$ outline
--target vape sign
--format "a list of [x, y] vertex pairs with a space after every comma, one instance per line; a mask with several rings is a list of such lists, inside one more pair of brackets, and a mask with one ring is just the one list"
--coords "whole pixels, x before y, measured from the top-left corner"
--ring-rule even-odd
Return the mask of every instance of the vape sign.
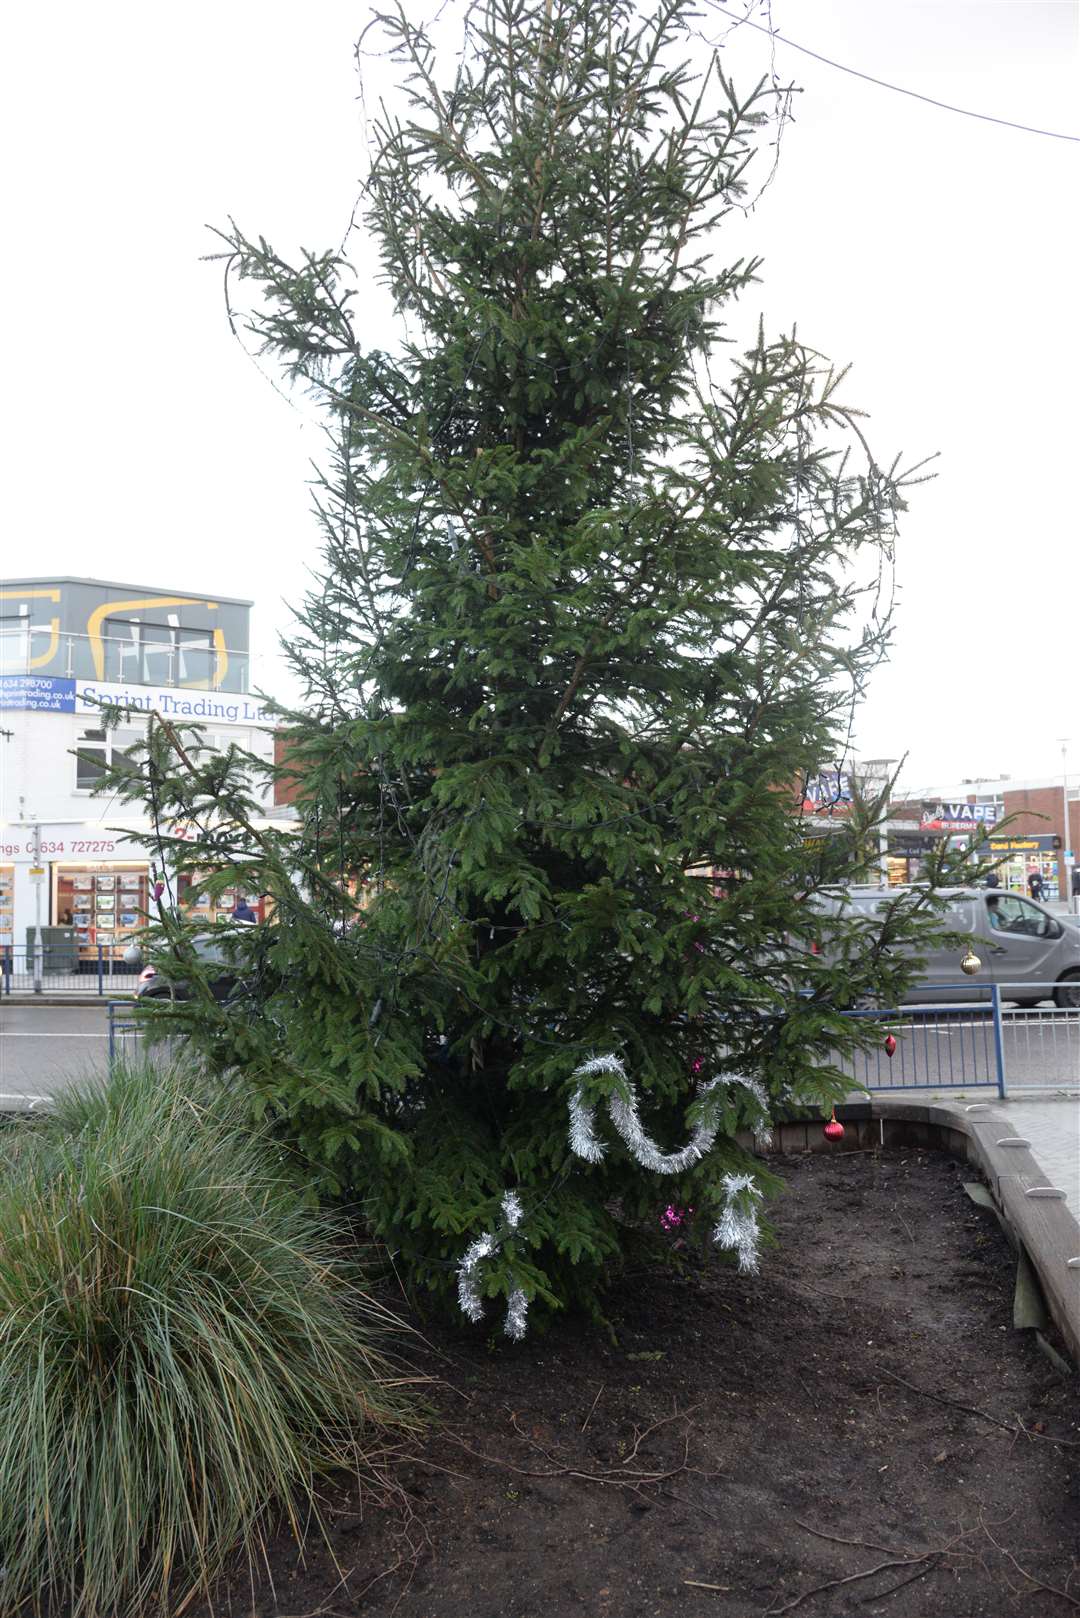
[[849, 814], [853, 799], [853, 784], [850, 772], [835, 769], [807, 778], [803, 790], [802, 810], [807, 814], [831, 816]]
[[974, 804], [963, 803], [923, 803], [920, 826], [926, 831], [969, 832], [992, 829], [999, 817], [999, 807], [994, 804]]

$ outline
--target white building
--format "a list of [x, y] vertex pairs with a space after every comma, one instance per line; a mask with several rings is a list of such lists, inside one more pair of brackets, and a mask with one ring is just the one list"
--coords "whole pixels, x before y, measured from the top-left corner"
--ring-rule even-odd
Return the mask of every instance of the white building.
[[93, 793], [103, 768], [143, 734], [147, 722], [133, 715], [116, 731], [103, 730], [98, 701], [127, 702], [177, 721], [204, 724], [204, 744], [221, 747], [234, 743], [271, 761], [274, 734], [261, 701], [250, 694], [249, 622], [251, 602], [85, 579], [6, 579], [0, 589], [0, 943], [22, 953], [30, 926], [71, 926], [82, 960], [115, 959], [143, 921], [158, 873], [153, 858], [129, 833], [149, 828], [135, 808]]

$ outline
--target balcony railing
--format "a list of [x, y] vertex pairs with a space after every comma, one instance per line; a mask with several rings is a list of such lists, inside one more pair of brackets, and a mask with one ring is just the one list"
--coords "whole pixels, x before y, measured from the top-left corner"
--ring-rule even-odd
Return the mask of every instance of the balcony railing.
[[244, 694], [251, 690], [252, 659], [248, 651], [228, 648], [180, 628], [173, 639], [157, 641], [60, 633], [48, 626], [20, 626], [16, 629], [0, 631], [0, 673], [10, 675], [35, 675], [120, 684], [211, 690]]

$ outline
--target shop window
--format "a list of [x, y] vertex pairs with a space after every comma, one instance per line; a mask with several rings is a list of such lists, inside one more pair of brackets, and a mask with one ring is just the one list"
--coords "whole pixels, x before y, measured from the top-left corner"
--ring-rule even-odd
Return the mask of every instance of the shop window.
[[80, 958], [93, 964], [100, 958], [111, 962], [120, 961], [124, 950], [145, 924], [149, 897], [149, 879], [146, 865], [132, 863], [99, 864], [55, 867], [54, 912], [58, 924], [74, 927]]
[[0, 867], [0, 944], [11, 944], [14, 939], [14, 870], [12, 866]]
[[76, 791], [93, 791], [100, 783], [108, 767], [129, 768], [133, 773], [138, 767], [138, 760], [133, 756], [133, 750], [142, 737], [140, 732], [129, 730], [106, 731], [100, 728], [87, 727], [76, 740]]

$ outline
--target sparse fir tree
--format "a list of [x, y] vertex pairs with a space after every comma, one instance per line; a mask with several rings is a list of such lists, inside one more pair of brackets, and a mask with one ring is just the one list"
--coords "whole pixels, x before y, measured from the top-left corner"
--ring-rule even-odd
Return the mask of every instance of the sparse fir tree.
[[[735, 1134], [761, 1132], [780, 1107], [828, 1105], [844, 1088], [827, 1054], [862, 1037], [836, 1010], [865, 995], [896, 996], [906, 971], [886, 946], [931, 935], [933, 897], [899, 901], [884, 924], [822, 916], [811, 896], [823, 884], [860, 879], [865, 824], [813, 840], [798, 807], [804, 778], [844, 757], [852, 712], [891, 634], [887, 580], [907, 473], [875, 462], [833, 370], [792, 334], [731, 346], [724, 315], [756, 277], [757, 262], [716, 263], [724, 216], [745, 200], [755, 141], [775, 104], [766, 85], [741, 95], [697, 38], [693, 0], [663, 0], [647, 14], [629, 0], [482, 0], [468, 11], [463, 52], [445, 74], [424, 32], [399, 9], [377, 20], [401, 74], [406, 110], [378, 122], [362, 217], [402, 322], [395, 341], [367, 347], [354, 320], [358, 290], [340, 253], [308, 254], [295, 264], [231, 227], [224, 247], [231, 287], [255, 289], [241, 324], [324, 408], [333, 446], [318, 492], [325, 562], [289, 650], [307, 699], [286, 717], [286, 774], [297, 789], [298, 832], [262, 825], [241, 754], [215, 759], [158, 719], [127, 791], [149, 803], [168, 859], [215, 887], [266, 891], [274, 922], [234, 932], [240, 989], [216, 1005], [187, 930], [162, 903], [163, 972], [193, 984], [191, 998], [159, 1006], [309, 1160], [320, 1192], [354, 1198], [414, 1289], [433, 1288], [474, 1318], [502, 1297], [515, 1336], [530, 1305], [595, 1304], [634, 1233], [657, 1232], [664, 1204], [696, 1208], [701, 1227], [753, 1266], [763, 1169]], [[830, 952], [808, 949], [831, 928]]]

